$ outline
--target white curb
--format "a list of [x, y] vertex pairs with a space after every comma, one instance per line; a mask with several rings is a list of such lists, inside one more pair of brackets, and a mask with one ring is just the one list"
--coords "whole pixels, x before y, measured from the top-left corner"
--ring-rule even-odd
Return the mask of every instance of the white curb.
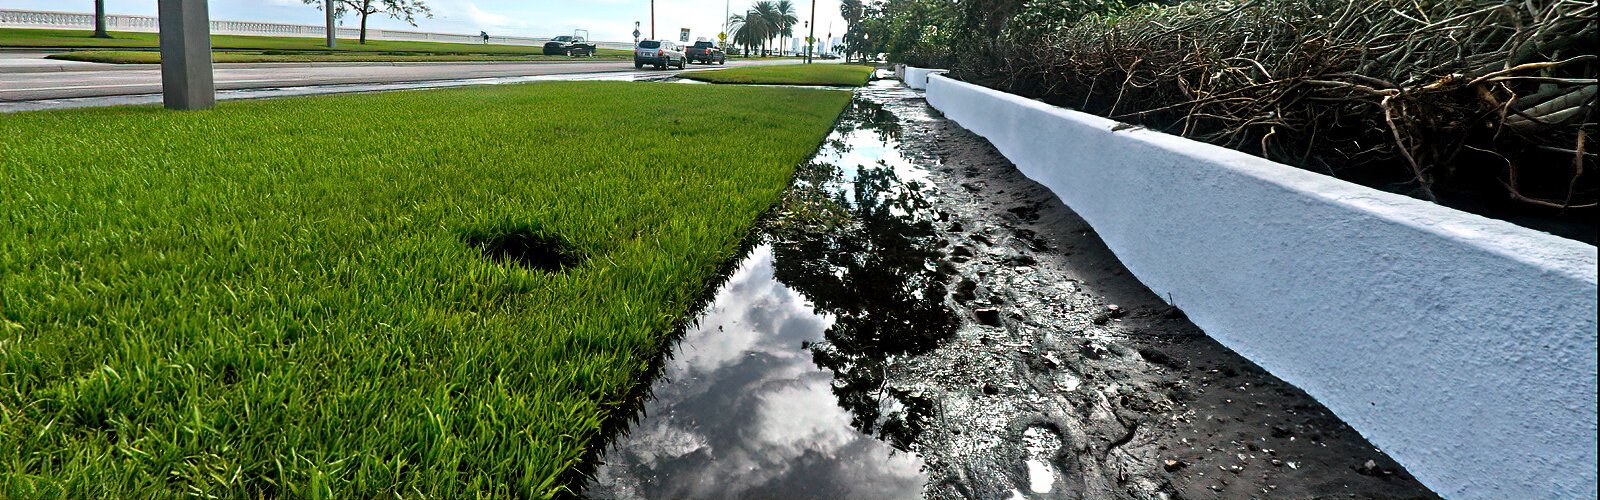
[[[1318, 399], [1436, 492], [1448, 498], [1596, 498], [1596, 250], [1594, 246], [1354, 184], [1224, 148], [1143, 129], [1121, 129], [1117, 122], [934, 75], [927, 90], [928, 102], [958, 124], [988, 139], [1025, 174], [1054, 191], [1068, 206], [1085, 218], [1134, 275], [1162, 297], [1170, 297], [1209, 335]], [[906, 69], [908, 84], [918, 79], [915, 67]]]

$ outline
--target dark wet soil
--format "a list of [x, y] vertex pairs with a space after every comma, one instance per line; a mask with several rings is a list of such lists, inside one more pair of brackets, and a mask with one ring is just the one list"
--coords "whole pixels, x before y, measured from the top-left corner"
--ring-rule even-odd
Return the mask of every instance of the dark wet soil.
[[558, 272], [581, 263], [582, 258], [568, 243], [556, 236], [543, 233], [533, 228], [512, 228], [505, 230], [469, 233], [464, 238], [468, 243], [481, 249], [485, 256], [497, 261], [513, 263], [522, 267], [550, 272]]
[[884, 81], [862, 90], [816, 161], [800, 170], [795, 186], [763, 230], [762, 240], [678, 347], [639, 424], [612, 446], [586, 494], [602, 498], [892, 498], [1434, 498], [1396, 463], [1300, 390], [1283, 382], [1214, 341], [1132, 277], [1085, 223], [1043, 187], [1027, 179], [982, 139], [939, 117], [916, 93]]

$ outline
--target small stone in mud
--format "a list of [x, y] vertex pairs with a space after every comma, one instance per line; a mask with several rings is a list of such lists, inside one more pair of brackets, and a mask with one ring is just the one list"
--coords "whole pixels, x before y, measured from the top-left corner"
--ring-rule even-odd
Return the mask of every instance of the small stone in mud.
[[986, 395], [995, 395], [999, 393], [999, 388], [991, 383], [985, 383], [981, 391]]
[[954, 257], [970, 257], [974, 255], [974, 253], [972, 249], [964, 245], [960, 245], [953, 247], [950, 254]]
[[1092, 320], [1093, 324], [1097, 325], [1102, 326], [1109, 324], [1113, 317], [1108, 313], [1102, 312], [1095, 315]]
[[960, 232], [964, 231], [964, 226], [958, 221], [956, 222], [952, 222], [947, 229], [948, 232]]
[[1142, 347], [1137, 351], [1143, 358], [1152, 363], [1175, 368], [1180, 367], [1179, 363], [1164, 352], [1148, 347]]
[[990, 326], [1001, 326], [999, 310], [995, 308], [978, 308], [973, 313], [980, 323]]
[[987, 245], [993, 245], [993, 243], [986, 235], [980, 234], [975, 234], [970, 238], [974, 241]]
[[1107, 306], [1107, 312], [1111, 318], [1120, 318], [1126, 315], [1126, 311], [1122, 308], [1116, 304], [1112, 304]]
[[1354, 468], [1357, 473], [1368, 476], [1379, 477], [1393, 475], [1395, 472], [1387, 468], [1381, 467], [1373, 460], [1367, 460], [1366, 462]]
[[1168, 459], [1164, 461], [1163, 467], [1166, 471], [1171, 472], [1181, 469], [1189, 465], [1182, 461], [1174, 459]]

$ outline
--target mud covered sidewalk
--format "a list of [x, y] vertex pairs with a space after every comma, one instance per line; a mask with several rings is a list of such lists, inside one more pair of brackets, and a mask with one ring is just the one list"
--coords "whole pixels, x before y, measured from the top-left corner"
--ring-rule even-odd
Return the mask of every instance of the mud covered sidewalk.
[[[804, 167], [755, 251], [760, 287], [749, 284], [749, 260], [673, 356], [692, 360], [735, 337], [747, 358], [775, 359], [810, 358], [804, 367], [832, 380], [809, 385], [829, 397], [784, 406], [786, 414], [841, 414], [838, 425], [896, 452], [887, 454], [858, 443], [825, 449], [787, 442], [781, 449], [804, 449], [785, 463], [806, 462], [803, 475], [775, 471], [745, 489], [721, 488], [712, 464], [757, 431], [716, 429], [718, 414], [749, 414], [727, 406], [751, 389], [735, 388], [722, 397], [706, 397], [729, 383], [706, 371], [672, 370], [654, 385], [656, 396], [633, 435], [619, 438], [585, 494], [604, 498], [739, 497], [755, 493], [791, 498], [870, 492], [873, 497], [984, 498], [1434, 498], [1433, 494], [1313, 399], [1212, 340], [1128, 273], [1088, 226], [1046, 189], [1027, 179], [984, 140], [939, 117], [917, 93], [887, 80], [861, 90], [817, 160]], [[737, 290], [767, 289], [769, 280], [791, 308], [810, 309], [804, 329], [771, 322], [741, 329], [735, 325], [748, 308], [772, 307], [774, 292], [754, 295]], [[909, 481], [903, 451], [920, 458], [923, 481]], [[694, 487], [673, 484], [673, 477], [697, 477]], [[744, 370], [737, 380], [771, 380]], [[726, 425], [748, 426], [752, 418], [741, 417]], [[785, 364], [782, 373], [801, 373], [796, 364]], [[839, 443], [856, 441], [824, 431]], [[697, 440], [663, 436], [712, 435]], [[749, 462], [750, 470], [775, 464]]]
[[917, 450], [929, 463], [928, 496], [986, 498], [1213, 498], [1280, 497], [1429, 498], [1434, 496], [1393, 461], [1306, 394], [1210, 339], [1177, 309], [1154, 295], [1126, 270], [1089, 226], [1048, 190], [1025, 177], [983, 139], [942, 118], [909, 90], [874, 88], [859, 97], [880, 104], [899, 121], [901, 146], [917, 164], [932, 166], [928, 180], [940, 193], [928, 198], [944, 224], [940, 245], [949, 247], [958, 280], [950, 305], [969, 320], [938, 348], [892, 366], [889, 383], [930, 398], [940, 410], [917, 440]]

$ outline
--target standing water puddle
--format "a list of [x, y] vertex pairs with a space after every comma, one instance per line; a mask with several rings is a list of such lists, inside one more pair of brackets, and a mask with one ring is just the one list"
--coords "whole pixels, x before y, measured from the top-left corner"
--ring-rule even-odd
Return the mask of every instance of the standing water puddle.
[[[642, 419], [610, 445], [584, 494], [593, 498], [620, 499], [683, 498], [921, 498], [925, 479], [922, 460], [907, 449], [934, 414], [931, 401], [919, 395], [885, 388], [887, 359], [929, 351], [958, 328], [958, 318], [944, 303], [949, 270], [936, 243], [934, 220], [927, 212], [925, 172], [898, 152], [899, 126], [893, 114], [871, 101], [856, 99], [812, 162], [802, 167], [780, 208], [764, 227], [760, 240], [674, 350], [644, 407]], [[863, 92], [893, 92], [889, 85], [881, 83]]]

